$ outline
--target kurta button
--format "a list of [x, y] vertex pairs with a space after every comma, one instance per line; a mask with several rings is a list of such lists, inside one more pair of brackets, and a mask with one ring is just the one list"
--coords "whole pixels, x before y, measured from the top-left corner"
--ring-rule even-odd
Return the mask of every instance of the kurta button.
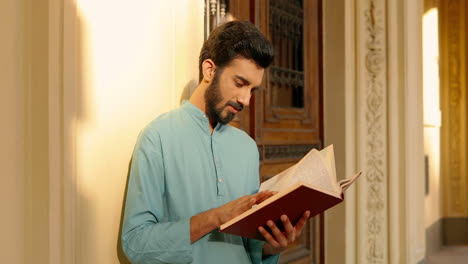
[[219, 178], [218, 181], [220, 184], [222, 182], [222, 178]]

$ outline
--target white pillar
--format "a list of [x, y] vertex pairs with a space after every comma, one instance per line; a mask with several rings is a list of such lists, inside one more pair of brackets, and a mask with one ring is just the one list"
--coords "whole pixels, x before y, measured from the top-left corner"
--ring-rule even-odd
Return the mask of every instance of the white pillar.
[[348, 174], [356, 170], [362, 170], [363, 174], [355, 189], [348, 193], [346, 199], [346, 263], [416, 263], [422, 259], [425, 252], [424, 217], [423, 138], [421, 60], [421, 37], [422, 1], [384, 0], [356, 0], [346, 2], [345, 20], [346, 100], [346, 170]]

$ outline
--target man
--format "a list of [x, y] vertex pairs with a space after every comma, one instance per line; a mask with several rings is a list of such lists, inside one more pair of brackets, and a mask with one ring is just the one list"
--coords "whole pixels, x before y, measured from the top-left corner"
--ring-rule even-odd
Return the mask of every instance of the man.
[[278, 254], [297, 238], [309, 216], [307, 211], [296, 225], [292, 226], [286, 215], [281, 217], [286, 230], [282, 233], [271, 220], [266, 223], [271, 231], [258, 227], [267, 242], [244, 238], [218, 232], [219, 226], [272, 195], [269, 191], [258, 193], [259, 181], [259, 158], [256, 144], [246, 133], [226, 124], [249, 103], [251, 95], [260, 86], [265, 69], [273, 59], [273, 46], [251, 23], [243, 21], [233, 21], [219, 27], [213, 31], [201, 50], [199, 67], [200, 73], [200, 82], [189, 101], [184, 101], [179, 108], [162, 115], [153, 121], [141, 132], [133, 154], [127, 196], [122, 236], [122, 244], [125, 253], [133, 263], [224, 263], [277, 263]]

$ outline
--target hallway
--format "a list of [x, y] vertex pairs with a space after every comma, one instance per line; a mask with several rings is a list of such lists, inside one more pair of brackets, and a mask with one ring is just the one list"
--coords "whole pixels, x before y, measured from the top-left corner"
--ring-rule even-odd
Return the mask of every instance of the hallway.
[[464, 264], [468, 263], [468, 245], [463, 245], [465, 246], [455, 246], [445, 247], [440, 250], [440, 251], [433, 255], [428, 258], [427, 264]]

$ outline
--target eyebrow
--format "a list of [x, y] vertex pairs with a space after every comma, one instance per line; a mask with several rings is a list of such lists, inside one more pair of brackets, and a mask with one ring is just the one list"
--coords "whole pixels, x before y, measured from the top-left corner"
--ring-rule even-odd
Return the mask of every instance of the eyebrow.
[[[234, 77], [240, 80], [246, 84], [246, 85], [250, 85], [251, 84], [250, 81], [249, 81], [243, 77], [238, 75], [235, 75]], [[253, 89], [257, 89], [261, 88], [259, 86], [255, 86], [254, 88], [253, 86]]]

